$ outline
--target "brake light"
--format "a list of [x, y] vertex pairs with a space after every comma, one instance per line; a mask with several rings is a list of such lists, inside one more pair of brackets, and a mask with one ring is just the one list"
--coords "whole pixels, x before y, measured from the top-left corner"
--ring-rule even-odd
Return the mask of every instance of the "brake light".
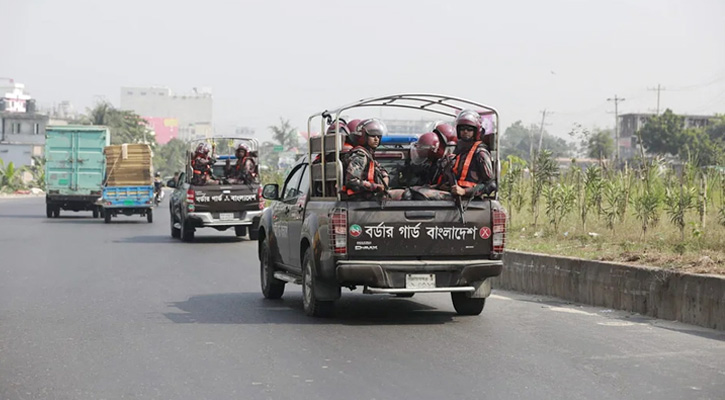
[[347, 215], [346, 210], [342, 209], [332, 210], [330, 217], [330, 222], [329, 229], [332, 249], [335, 254], [344, 255], [347, 253]]
[[262, 196], [262, 190], [263, 192], [262, 186], [259, 186], [258, 189], [257, 194], [259, 205], [259, 209], [262, 210], [264, 209], [265, 204], [265, 200]]
[[186, 195], [187, 205], [188, 211], [194, 211], [195, 209], [195, 192], [193, 189], [189, 188], [187, 191], [187, 197]]
[[493, 226], [492, 233], [493, 253], [503, 253], [505, 246], [506, 229], [506, 225], [507, 215], [505, 209], [493, 209]]

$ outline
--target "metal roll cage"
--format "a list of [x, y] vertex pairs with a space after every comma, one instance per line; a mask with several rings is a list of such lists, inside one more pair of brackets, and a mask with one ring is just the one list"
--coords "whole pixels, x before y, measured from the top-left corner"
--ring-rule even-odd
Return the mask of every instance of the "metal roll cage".
[[[498, 153], [499, 143], [499, 115], [496, 109], [481, 103], [457, 97], [436, 94], [414, 93], [412, 94], [401, 94], [363, 99], [331, 110], [326, 110], [312, 115], [308, 118], [307, 131], [311, 133], [314, 119], [320, 118], [320, 145], [322, 181], [322, 197], [327, 197], [326, 187], [326, 159], [325, 154], [326, 144], [327, 136], [333, 136], [335, 159], [335, 177], [338, 190], [336, 194], [337, 200], [341, 200], [340, 195], [341, 182], [343, 174], [340, 158], [341, 142], [338, 122], [343, 112], [352, 109], [368, 107], [391, 107], [424, 111], [449, 117], [455, 118], [462, 109], [474, 109], [482, 116], [493, 115], [493, 133], [495, 137], [495, 155], [493, 154], [496, 171], [496, 182], [500, 173], [500, 166]], [[313, 139], [317, 138], [310, 135], [308, 139], [308, 167], [312, 169]], [[334, 124], [334, 135], [325, 135], [325, 123]], [[312, 189], [314, 182], [313, 173], [309, 173], [310, 186]]]

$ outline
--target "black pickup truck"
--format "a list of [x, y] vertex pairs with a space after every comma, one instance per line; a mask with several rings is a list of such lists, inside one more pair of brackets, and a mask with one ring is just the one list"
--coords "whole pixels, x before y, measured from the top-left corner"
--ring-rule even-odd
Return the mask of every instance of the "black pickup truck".
[[187, 156], [187, 165], [177, 182], [169, 181], [168, 186], [175, 188], [169, 201], [171, 236], [187, 242], [193, 241], [196, 229], [208, 227], [221, 231], [233, 228], [236, 236], [248, 235], [250, 240], [257, 240], [259, 221], [265, 204], [261, 196], [261, 186], [256, 179], [249, 183], [233, 183], [225, 179], [225, 167], [227, 163], [234, 164], [235, 160], [233, 153], [234, 145], [241, 141], [247, 145], [257, 166], [257, 140], [244, 138], [214, 138], [215, 143], [225, 144], [217, 153], [227, 153], [214, 155], [213, 175], [220, 181], [213, 184], [195, 185], [191, 183], [192, 170], [190, 165], [191, 151]]
[[[281, 189], [275, 184], [265, 185], [262, 196], [272, 202], [265, 210], [260, 223], [258, 244], [262, 293], [268, 299], [281, 298], [287, 283], [302, 284], [304, 311], [311, 316], [328, 316], [334, 312], [334, 303], [341, 295], [341, 287], [355, 288], [361, 285], [364, 293], [378, 293], [409, 297], [416, 293], [450, 292], [455, 311], [463, 315], [480, 315], [491, 291], [490, 278], [501, 274], [506, 228], [507, 213], [495, 196], [474, 199], [467, 203], [464, 220], [454, 200], [348, 200], [340, 190], [344, 168], [339, 156], [342, 140], [340, 135], [328, 134], [309, 139], [308, 154], [293, 167]], [[359, 107], [382, 106], [415, 107], [452, 117], [461, 109], [474, 107], [498, 119], [497, 112], [492, 108], [466, 100], [436, 95], [398, 95], [364, 100], [336, 110], [313, 115], [323, 120], [319, 128], [324, 132], [324, 119], [339, 118], [340, 114]], [[391, 173], [391, 187], [395, 189], [397, 178], [410, 161], [409, 147], [404, 141], [396, 143], [394, 137], [384, 138], [375, 156]]]

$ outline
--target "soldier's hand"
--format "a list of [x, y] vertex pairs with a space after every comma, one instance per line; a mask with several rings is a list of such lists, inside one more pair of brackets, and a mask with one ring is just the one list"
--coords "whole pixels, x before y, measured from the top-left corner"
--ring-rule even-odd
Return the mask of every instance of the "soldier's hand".
[[385, 190], [385, 186], [381, 184], [375, 184], [374, 188], [374, 192], [384, 192]]
[[466, 193], [465, 189], [457, 185], [454, 185], [451, 189], [451, 194], [458, 196], [462, 196]]

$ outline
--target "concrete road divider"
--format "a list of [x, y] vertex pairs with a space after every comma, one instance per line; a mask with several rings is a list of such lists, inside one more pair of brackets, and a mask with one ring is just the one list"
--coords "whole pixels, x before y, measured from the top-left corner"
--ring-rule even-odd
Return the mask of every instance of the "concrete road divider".
[[634, 312], [666, 320], [673, 320], [725, 331], [725, 277], [717, 275], [706, 275], [683, 273], [657, 268], [634, 266], [615, 263], [513, 251], [506, 251], [502, 275], [494, 279], [492, 283], [495, 288], [556, 297], [574, 302]]

